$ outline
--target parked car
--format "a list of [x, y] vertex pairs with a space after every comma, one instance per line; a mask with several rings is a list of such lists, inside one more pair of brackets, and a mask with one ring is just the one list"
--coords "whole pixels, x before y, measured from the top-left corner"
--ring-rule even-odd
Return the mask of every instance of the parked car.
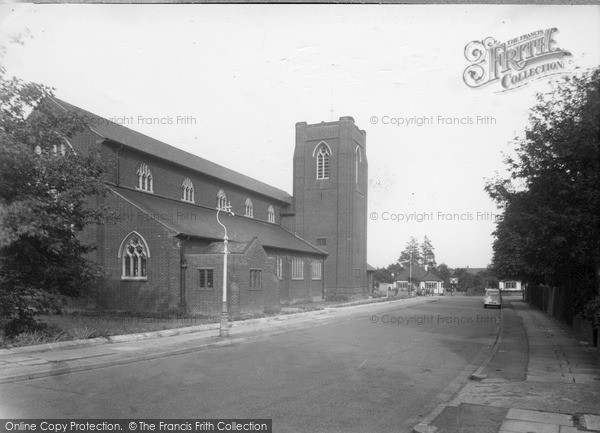
[[500, 309], [502, 305], [502, 297], [501, 293], [499, 289], [486, 289], [485, 296], [484, 294], [483, 305], [485, 309], [489, 306], [494, 306]]

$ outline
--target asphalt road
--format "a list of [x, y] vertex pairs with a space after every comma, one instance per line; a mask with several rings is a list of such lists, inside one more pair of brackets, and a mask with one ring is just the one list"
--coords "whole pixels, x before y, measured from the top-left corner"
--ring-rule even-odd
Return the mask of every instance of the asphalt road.
[[9, 384], [0, 385], [0, 418], [272, 418], [274, 432], [397, 432], [408, 431], [439, 404], [445, 389], [489, 354], [500, 319], [500, 310], [483, 309], [480, 297], [432, 297], [430, 302], [405, 306], [398, 304], [385, 310], [380, 307], [375, 315], [361, 308], [354, 314], [323, 325], [293, 330], [261, 340], [125, 365]]

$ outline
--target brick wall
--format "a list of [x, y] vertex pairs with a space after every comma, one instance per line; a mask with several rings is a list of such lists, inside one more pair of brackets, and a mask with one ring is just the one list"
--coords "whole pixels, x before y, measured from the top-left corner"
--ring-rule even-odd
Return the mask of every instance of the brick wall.
[[[180, 251], [178, 239], [174, 238], [174, 233], [158, 222], [150, 218], [145, 218], [137, 208], [118, 196], [112, 194], [105, 203], [119, 214], [127, 216], [117, 224], [107, 224], [101, 227], [101, 236], [104, 240], [102, 247], [98, 249], [98, 255], [103, 262], [107, 278], [105, 286], [99, 289], [98, 298], [98, 306], [104, 309], [126, 311], [172, 312], [179, 309], [180, 299]], [[147, 243], [150, 255], [147, 260], [147, 281], [130, 281], [122, 280], [122, 259], [118, 258], [120, 245], [132, 231], [137, 232]]]
[[[275, 258], [268, 257], [259, 242], [255, 239], [249, 244], [243, 253], [229, 253], [228, 258], [228, 310], [233, 314], [250, 311], [262, 311], [266, 308], [275, 309], [279, 308], [279, 282], [275, 275]], [[186, 290], [187, 308], [192, 313], [217, 314], [221, 311], [223, 279], [223, 254], [198, 254], [188, 253], [186, 257], [187, 266], [186, 277]], [[213, 273], [213, 288], [200, 288], [199, 269], [211, 269]], [[250, 288], [250, 270], [261, 270], [261, 284], [258, 288]]]

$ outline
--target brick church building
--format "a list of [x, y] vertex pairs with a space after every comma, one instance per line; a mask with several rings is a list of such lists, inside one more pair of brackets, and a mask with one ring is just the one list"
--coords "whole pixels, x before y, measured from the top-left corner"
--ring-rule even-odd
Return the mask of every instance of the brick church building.
[[99, 307], [113, 310], [166, 312], [215, 313], [220, 311], [223, 279], [223, 228], [217, 221], [217, 211], [229, 205], [234, 215], [219, 211], [219, 218], [228, 230], [228, 302], [231, 311], [260, 310], [298, 301], [321, 299], [330, 294], [362, 296], [368, 293], [366, 253], [367, 233], [367, 165], [365, 132], [359, 129], [351, 117], [343, 117], [336, 121], [309, 125], [305, 122], [296, 123], [296, 139], [293, 164], [293, 197], [281, 190], [102, 118], [58, 99], [52, 99], [58, 109], [85, 116], [89, 126], [76, 137], [66, 142], [64, 151], [99, 152], [107, 166], [105, 181], [110, 191], [109, 196], [97, 202], [98, 206], [108, 206], [120, 216], [119, 223], [87, 228], [83, 235], [85, 241], [98, 245], [92, 256], [105, 270], [106, 278], [97, 291], [95, 301]]

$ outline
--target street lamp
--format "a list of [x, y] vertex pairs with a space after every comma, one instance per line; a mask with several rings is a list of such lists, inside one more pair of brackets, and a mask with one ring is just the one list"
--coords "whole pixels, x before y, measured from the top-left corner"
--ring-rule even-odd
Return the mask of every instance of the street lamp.
[[218, 208], [216, 216], [217, 222], [224, 228], [223, 249], [224, 258], [223, 265], [223, 283], [222, 306], [220, 321], [220, 337], [228, 337], [228, 318], [227, 295], [227, 270], [228, 242], [227, 229], [224, 224], [220, 222], [219, 215], [220, 211], [223, 211], [233, 216], [234, 214], [231, 210], [231, 206], [229, 201], [226, 206]]
[[409, 271], [409, 297], [412, 297], [412, 249], [410, 252]]

